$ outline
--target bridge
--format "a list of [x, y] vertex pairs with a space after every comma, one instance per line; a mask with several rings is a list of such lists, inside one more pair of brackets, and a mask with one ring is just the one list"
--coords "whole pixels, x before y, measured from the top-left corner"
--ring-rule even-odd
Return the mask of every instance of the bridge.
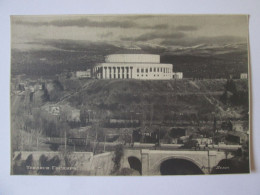
[[123, 159], [122, 160], [122, 167], [132, 168], [138, 171], [143, 175], [172, 175], [177, 174], [181, 175], [190, 174], [209, 174], [215, 166], [217, 166], [220, 161], [224, 159], [231, 158], [232, 154], [228, 154], [223, 151], [219, 151], [211, 150], [202, 151], [174, 150], [176, 151], [168, 150], [155, 150], [143, 149], [141, 150], [125, 150]]

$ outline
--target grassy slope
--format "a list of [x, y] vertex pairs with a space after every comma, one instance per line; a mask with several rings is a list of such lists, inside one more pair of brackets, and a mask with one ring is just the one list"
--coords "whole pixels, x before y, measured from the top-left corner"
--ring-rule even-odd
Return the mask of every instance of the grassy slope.
[[[142, 113], [146, 117], [151, 117], [160, 119], [169, 117], [173, 112], [178, 113], [182, 112], [187, 113], [191, 112], [206, 115], [213, 112], [221, 115], [221, 117], [232, 117], [239, 118], [241, 110], [236, 111], [232, 114], [230, 111], [226, 112], [226, 107], [219, 101], [219, 97], [222, 95], [226, 81], [227, 80], [200, 80], [196, 81], [188, 80], [152, 81], [130, 80], [89, 80], [73, 81], [73, 85], [80, 86], [75, 93], [75, 87], [67, 87], [71, 85], [70, 81], [63, 83], [67, 92], [69, 90], [72, 95], [63, 100], [78, 108], [84, 104], [88, 109], [95, 110], [98, 115], [109, 115], [121, 117], [128, 114], [127, 118], [129, 118], [130, 111], [136, 113]], [[235, 82], [238, 90], [247, 90], [247, 80], [236, 80]], [[248, 108], [242, 108], [242, 110], [246, 110]]]

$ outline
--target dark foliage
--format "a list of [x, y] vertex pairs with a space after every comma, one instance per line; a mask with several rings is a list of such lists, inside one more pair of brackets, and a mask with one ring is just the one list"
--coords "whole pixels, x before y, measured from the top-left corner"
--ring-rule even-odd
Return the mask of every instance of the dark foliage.
[[53, 83], [56, 89], [57, 88], [59, 90], [63, 91], [64, 89], [64, 88], [60, 81], [58, 80], [54, 80]]
[[113, 171], [114, 173], [118, 171], [120, 169], [121, 163], [120, 165], [121, 159], [124, 153], [123, 149], [123, 145], [119, 144], [121, 145], [117, 145], [115, 148], [113, 161], [114, 163], [114, 167]]
[[177, 138], [183, 136], [187, 135], [186, 134], [185, 131], [186, 133], [186, 130], [182, 128], [172, 128], [170, 132], [170, 136], [173, 138]]
[[233, 93], [237, 92], [236, 84], [235, 83], [232, 79], [228, 79], [226, 83], [225, 88], [226, 90], [232, 92]]
[[43, 91], [44, 91], [43, 95], [42, 96], [42, 100], [45, 102], [50, 101], [50, 96], [47, 88], [45, 87]]
[[86, 126], [88, 114], [86, 110], [87, 109], [81, 109], [80, 112], [80, 120], [81, 126]]
[[140, 129], [136, 130], [133, 130], [132, 136], [133, 142], [140, 142], [142, 136], [140, 130]]
[[58, 156], [57, 155], [52, 158], [49, 160], [45, 155], [41, 155], [39, 161], [39, 163], [40, 167], [49, 168], [47, 169], [38, 170], [37, 173], [41, 175], [52, 175], [55, 171], [56, 170], [51, 167], [54, 167], [59, 166], [60, 162], [60, 160]]
[[211, 173], [214, 174], [226, 174], [243, 173], [249, 173], [249, 162], [248, 158], [236, 157], [235, 157], [231, 159], [224, 159], [220, 161], [216, 167], [214, 167]]
[[53, 144], [50, 144], [50, 149], [53, 151], [57, 151], [59, 148], [59, 144], [55, 143], [51, 143]]
[[32, 166], [33, 158], [32, 154], [29, 155], [25, 161], [23, 160], [21, 160], [21, 153], [15, 158], [13, 168], [13, 174], [18, 175], [27, 175], [29, 170], [28, 171], [27, 166]]
[[181, 147], [185, 149], [190, 149], [197, 146], [198, 145], [198, 141], [197, 140], [193, 140], [191, 139], [184, 143], [185, 144]]

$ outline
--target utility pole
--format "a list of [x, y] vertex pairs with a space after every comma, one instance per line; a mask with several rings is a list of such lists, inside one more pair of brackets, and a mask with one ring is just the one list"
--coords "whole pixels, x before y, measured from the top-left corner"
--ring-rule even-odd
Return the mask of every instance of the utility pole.
[[89, 131], [88, 131], [86, 139], [86, 147], [87, 145], [89, 133]]
[[37, 151], [38, 151], [39, 139], [38, 135], [37, 138]]
[[21, 151], [23, 151], [23, 134], [22, 129], [20, 129], [21, 143]]
[[93, 155], [95, 152], [95, 150], [97, 138], [97, 129], [96, 131], [96, 136], [93, 146]]
[[65, 135], [64, 139], [65, 151], [66, 153], [67, 144], [67, 140], [66, 142], [67, 138], [66, 131], [65, 129]]
[[104, 153], [106, 150], [106, 134], [105, 136], [104, 149]]
[[210, 173], [210, 160], [209, 147], [207, 151], [208, 153], [208, 173]]
[[213, 141], [212, 139], [213, 149], [214, 147], [215, 140], [214, 139], [215, 139], [216, 125], [216, 120], [215, 113], [212, 114], [214, 114], [213, 118]]

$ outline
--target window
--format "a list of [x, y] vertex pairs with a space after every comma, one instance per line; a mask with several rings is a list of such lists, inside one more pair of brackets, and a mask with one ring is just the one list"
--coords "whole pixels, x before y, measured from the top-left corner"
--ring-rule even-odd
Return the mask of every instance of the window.
[[159, 72], [159, 68], [157, 68], [157, 72]]
[[137, 73], [139, 73], [139, 68], [137, 68]]
[[162, 73], [162, 69], [161, 67], [161, 71]]
[[141, 70], [142, 74], [144, 71], [143, 67]]
[[156, 72], [156, 68], [154, 68], [154, 72]]
[[148, 68], [146, 68], [146, 73], [148, 73]]
[[152, 68], [150, 68], [150, 72], [152, 72]]

